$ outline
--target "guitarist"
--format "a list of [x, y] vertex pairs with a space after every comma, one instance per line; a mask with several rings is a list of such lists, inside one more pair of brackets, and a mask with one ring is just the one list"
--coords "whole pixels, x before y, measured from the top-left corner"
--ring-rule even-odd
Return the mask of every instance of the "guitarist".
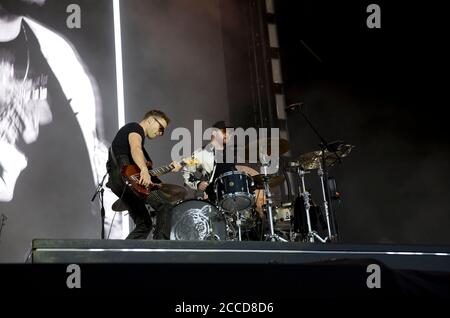
[[[109, 177], [108, 185], [111, 189], [122, 201], [127, 207], [130, 215], [136, 226], [134, 230], [127, 236], [127, 239], [146, 239], [151, 231], [152, 227], [152, 222], [145, 204], [148, 203], [157, 211], [157, 219], [155, 231], [155, 238], [159, 239], [163, 238], [162, 229], [165, 225], [165, 220], [172, 205], [156, 191], [152, 191], [146, 201], [138, 197], [125, 183], [121, 174], [121, 170], [124, 165], [135, 164], [140, 168], [139, 184], [150, 188], [154, 186], [154, 182], [160, 183], [160, 180], [156, 178], [152, 179], [149, 173], [147, 162], [151, 162], [150, 157], [144, 148], [145, 138], [154, 139], [163, 135], [166, 128], [170, 121], [167, 115], [161, 111], [157, 110], [151, 110], [145, 114], [143, 118], [139, 123], [135, 122], [129, 123], [122, 127], [117, 133], [111, 144], [107, 166]], [[181, 167], [178, 163], [172, 162], [175, 168], [171, 171], [177, 172]]]

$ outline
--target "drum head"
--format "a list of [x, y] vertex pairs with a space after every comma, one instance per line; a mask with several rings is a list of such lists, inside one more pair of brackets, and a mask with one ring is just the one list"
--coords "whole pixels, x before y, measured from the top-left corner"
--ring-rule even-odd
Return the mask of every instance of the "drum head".
[[226, 224], [222, 215], [215, 206], [205, 201], [197, 200], [188, 200], [180, 203], [172, 209], [171, 222], [171, 227], [170, 240], [226, 240]]
[[246, 192], [239, 192], [237, 193], [233, 193], [228, 195], [224, 195], [222, 200], [219, 201], [219, 204], [224, 210], [229, 211], [241, 211], [247, 209], [252, 206], [254, 200], [252, 195]]

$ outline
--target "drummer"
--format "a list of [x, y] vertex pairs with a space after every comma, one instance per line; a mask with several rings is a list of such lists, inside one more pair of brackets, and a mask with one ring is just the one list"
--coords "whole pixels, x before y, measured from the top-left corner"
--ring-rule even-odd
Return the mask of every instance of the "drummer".
[[226, 125], [225, 121], [218, 121], [211, 127], [215, 129], [212, 132], [210, 142], [200, 150], [194, 152], [192, 156], [197, 160], [197, 165], [187, 168], [183, 170], [183, 176], [185, 184], [192, 189], [202, 193], [203, 198], [215, 204], [216, 199], [216, 195], [214, 191], [214, 183], [217, 178], [224, 173], [237, 170], [235, 165], [234, 160], [227, 160], [232, 162], [227, 162], [226, 153], [226, 145], [231, 136], [228, 129], [232, 129], [232, 127]]

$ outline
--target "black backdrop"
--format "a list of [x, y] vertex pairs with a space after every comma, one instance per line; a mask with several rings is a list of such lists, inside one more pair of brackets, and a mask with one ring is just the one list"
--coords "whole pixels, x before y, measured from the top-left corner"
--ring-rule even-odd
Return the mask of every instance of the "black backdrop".
[[[276, 4], [285, 92], [288, 103], [305, 102], [303, 109], [327, 140], [342, 139], [356, 146], [352, 154], [330, 172], [337, 180], [343, 199], [337, 213], [343, 242], [382, 242], [435, 244], [450, 243], [450, 209], [446, 198], [450, 190], [449, 145], [447, 140], [446, 89], [449, 68], [448, 49], [444, 42], [446, 29], [443, 24], [438, 2], [416, 5], [400, 1], [396, 3], [377, 1], [381, 8], [381, 30], [369, 30], [366, 26], [366, 7], [371, 2], [357, 1], [333, 3], [329, 1], [277, 1]], [[293, 156], [318, 149], [319, 141], [298, 113], [289, 113], [288, 118]], [[320, 198], [316, 177], [308, 175], [317, 202]]]

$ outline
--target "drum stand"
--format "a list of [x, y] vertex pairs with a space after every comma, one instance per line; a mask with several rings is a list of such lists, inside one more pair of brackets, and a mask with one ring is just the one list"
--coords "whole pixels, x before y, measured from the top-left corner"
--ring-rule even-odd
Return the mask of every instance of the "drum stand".
[[263, 176], [264, 174], [263, 181], [264, 186], [266, 201], [267, 199], [267, 207], [268, 215], [270, 230], [270, 235], [266, 235], [267, 240], [273, 241], [277, 241], [288, 242], [287, 240], [274, 233], [273, 217], [272, 210], [272, 204], [273, 206], [271, 191], [270, 193], [269, 180], [269, 176], [267, 172], [268, 164], [269, 163], [263, 163], [262, 166]]
[[304, 178], [304, 175], [307, 173], [303, 170], [299, 166], [297, 170], [301, 181], [300, 194], [303, 198], [305, 209], [307, 221], [308, 231], [307, 237], [308, 241], [313, 243], [315, 238], [316, 238], [323, 243], [325, 243], [327, 239], [327, 238], [324, 239], [317, 234], [317, 232], [312, 230], [312, 228], [310, 218], [310, 207], [311, 207], [309, 202], [310, 196], [309, 192], [306, 189]]
[[[233, 210], [235, 209], [231, 210], [229, 216], [225, 216], [226, 222], [229, 223], [233, 224], [234, 223], [232, 220], [234, 215], [236, 217], [236, 221], [235, 224], [237, 225], [238, 235], [237, 240], [240, 241], [242, 241], [242, 235], [241, 224], [242, 224], [240, 211], [238, 210]], [[234, 226], [232, 225], [229, 227], [233, 228], [233, 240], [235, 240], [236, 238], [236, 230]], [[228, 220], [231, 218], [231, 221]]]
[[242, 223], [241, 220], [241, 216], [238, 210], [236, 210], [236, 223], [238, 227], [238, 241], [242, 241], [242, 237], [241, 224]]
[[326, 217], [328, 233], [328, 235], [327, 239], [331, 242], [333, 238], [331, 232], [330, 217], [328, 204], [326, 196], [324, 181], [324, 172], [322, 168], [322, 164], [319, 164], [318, 172], [319, 178], [320, 176], [322, 190], [323, 196], [323, 201]]
[[[238, 241], [242, 241], [241, 220], [241, 216], [238, 210], [233, 209], [228, 211], [219, 208], [221, 211], [222, 215], [225, 220], [227, 231], [227, 239], [230, 240], [235, 241], [236, 239], [236, 228], [234, 224], [236, 224], [238, 229], [238, 238], [237, 236]], [[236, 222], [232, 219], [236, 216]]]
[[209, 222], [209, 229], [210, 227], [209, 233], [205, 236], [205, 240], [220, 240], [220, 237], [216, 234], [215, 234], [213, 225], [211, 217], [208, 222]]

